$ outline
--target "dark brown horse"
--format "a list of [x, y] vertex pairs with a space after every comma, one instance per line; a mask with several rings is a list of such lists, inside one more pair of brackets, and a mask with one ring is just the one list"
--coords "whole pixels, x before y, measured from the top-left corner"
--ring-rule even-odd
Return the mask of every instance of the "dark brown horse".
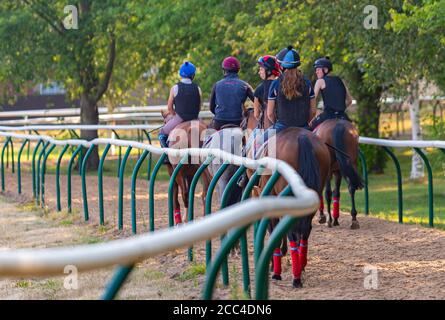
[[[183, 165], [174, 182], [173, 193], [174, 221], [176, 225], [187, 220], [188, 209], [189, 205], [189, 191], [191, 183], [196, 172], [200, 165], [198, 161], [191, 161], [194, 157], [189, 157], [188, 162]], [[207, 125], [198, 120], [194, 120], [181, 123], [169, 133], [169, 147], [175, 149], [198, 148], [202, 147], [203, 132], [207, 129]], [[167, 167], [170, 177], [180, 160], [180, 158], [170, 156]], [[182, 198], [186, 211], [182, 217], [181, 213], [178, 192], [178, 186], [181, 191]], [[207, 190], [209, 182], [208, 174], [205, 171], [202, 177], [202, 181], [204, 190]], [[203, 192], [201, 197], [203, 204], [203, 208], [205, 208], [205, 192]], [[163, 113], [164, 118], [167, 116]], [[200, 158], [196, 157], [195, 160]]]
[[[363, 187], [363, 183], [361, 178], [357, 171], [357, 162], [359, 146], [359, 136], [357, 130], [351, 122], [344, 120], [336, 119], [332, 119], [323, 122], [316, 128], [315, 133], [322, 141], [334, 148], [329, 148], [331, 156], [331, 169], [329, 177], [326, 183], [325, 196], [327, 204], [327, 211], [329, 215], [328, 226], [339, 226], [338, 220], [340, 212], [340, 189], [343, 176], [348, 183], [348, 187], [351, 198], [352, 205], [351, 214], [352, 218], [351, 229], [359, 229], [359, 223], [357, 220], [357, 213], [355, 205], [355, 192]], [[324, 206], [321, 204], [319, 223], [326, 223], [326, 217], [324, 213]], [[335, 187], [333, 193], [331, 187], [331, 181], [333, 175], [335, 178]], [[331, 216], [331, 202], [333, 199], [333, 211]]]
[[[330, 155], [327, 146], [316, 136], [311, 132], [307, 130], [299, 128], [289, 128], [282, 131], [276, 135], [276, 158], [285, 161], [295, 169], [300, 175], [308, 187], [316, 191], [321, 198], [323, 187], [329, 174], [330, 160]], [[315, 212], [310, 215], [300, 219], [298, 221], [288, 233], [288, 238], [290, 242], [292, 266], [293, 278], [293, 286], [296, 288], [302, 287], [301, 275], [307, 263], [308, 240], [312, 229], [312, 220], [315, 214]], [[281, 248], [276, 248], [273, 259], [273, 267], [274, 273], [272, 279], [281, 280], [281, 258], [284, 253]], [[288, 184], [284, 178], [280, 178], [275, 185], [273, 189], [272, 194], [278, 195]], [[270, 178], [264, 175], [260, 180], [259, 188], [262, 189]], [[271, 224], [270, 232], [280, 220], [274, 219]], [[268, 147], [266, 147], [264, 156], [268, 156]], [[283, 247], [283, 242], [280, 247]]]

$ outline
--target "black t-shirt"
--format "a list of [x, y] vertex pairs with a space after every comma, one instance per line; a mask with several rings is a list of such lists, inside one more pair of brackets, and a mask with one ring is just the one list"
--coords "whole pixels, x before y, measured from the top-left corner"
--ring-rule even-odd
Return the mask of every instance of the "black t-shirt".
[[254, 93], [254, 97], [258, 98], [259, 101], [263, 112], [266, 110], [267, 106], [268, 98], [270, 87], [272, 83], [275, 80], [264, 80], [256, 89]]

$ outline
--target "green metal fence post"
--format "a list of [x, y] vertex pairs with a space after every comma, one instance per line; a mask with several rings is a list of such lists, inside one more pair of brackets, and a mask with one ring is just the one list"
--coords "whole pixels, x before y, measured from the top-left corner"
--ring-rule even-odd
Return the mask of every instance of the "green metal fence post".
[[[189, 197], [188, 202], [189, 200], [188, 213], [188, 221], [190, 221], [194, 220], [194, 195], [198, 181], [201, 176], [213, 160], [215, 156], [208, 156], [199, 168], [195, 174], [189, 187]], [[189, 261], [193, 261], [193, 246], [191, 246], [188, 250], [188, 259]]]
[[163, 153], [158, 160], [154, 168], [150, 178], [149, 189], [149, 228], [150, 232], [153, 232], [155, 228], [154, 217], [154, 191], [155, 183], [158, 172], [160, 169], [164, 161], [167, 156], [167, 154]]
[[82, 145], [79, 145], [74, 152], [71, 157], [68, 165], [67, 176], [67, 200], [68, 212], [71, 213], [72, 211], [71, 203], [72, 198], [71, 191], [71, 181], [72, 169], [75, 157], [77, 156], [82, 149]]
[[[247, 232], [244, 232], [241, 236], [240, 241], [241, 257], [242, 261], [243, 279], [243, 290], [245, 294], [249, 297], [251, 297], [250, 279], [248, 247], [247, 236]], [[254, 173], [249, 180], [242, 194], [241, 201], [244, 201], [248, 199], [253, 189], [258, 183], [260, 179], [261, 175], [264, 171], [265, 168], [261, 166]]]
[[[15, 173], [14, 156], [15, 158], [14, 148], [13, 141], [11, 138], [10, 142], [11, 150], [11, 154], [12, 158], [11, 159], [12, 169], [12, 173]], [[8, 156], [9, 158], [9, 155]]]
[[43, 142], [44, 141], [40, 139], [36, 145], [34, 151], [33, 150], [32, 163], [32, 181], [33, 193], [33, 197], [36, 198], [36, 175], [35, 160], [37, 152], [38, 149]]
[[46, 166], [47, 160], [52, 151], [55, 149], [56, 145], [54, 144], [50, 146], [49, 150], [45, 153], [42, 164], [41, 175], [41, 207], [44, 208], [45, 204], [45, 182]]
[[27, 143], [28, 143], [29, 146], [29, 140], [27, 139], [25, 139], [22, 144], [20, 149], [19, 150], [17, 164], [17, 180], [18, 190], [18, 194], [21, 194], [21, 158], [23, 150]]
[[41, 166], [40, 166], [42, 158], [45, 153], [48, 146], [49, 146], [49, 142], [45, 142], [42, 149], [39, 154], [37, 162], [37, 166], [36, 171], [37, 169], [36, 176], [36, 204], [39, 205], [40, 203], [40, 191], [41, 185], [40, 176]]
[[5, 185], [4, 168], [4, 157], [5, 149], [6, 149], [8, 145], [10, 140], [11, 140], [11, 137], [7, 137], [7, 138], [4, 143], [1, 154], [1, 175], [2, 191], [5, 191]]
[[102, 297], [102, 300], [113, 300], [116, 296], [118, 292], [123, 285], [129, 274], [130, 274], [134, 267], [134, 265], [130, 265], [132, 266], [122, 266], [118, 267], [112, 279], [106, 289]]
[[[214, 189], [215, 189], [220, 178], [224, 173], [230, 164], [228, 162], [224, 162], [217, 171], [213, 177], [208, 187], [207, 194], [206, 193], [205, 211], [205, 215], [210, 215], [212, 211], [212, 201]], [[207, 240], [209, 241], [206, 241], [206, 268], [208, 268], [211, 262], [212, 253], [211, 240]]]
[[[27, 161], [31, 160], [30, 159], [30, 142], [32, 141], [28, 141], [27, 150]], [[31, 134], [31, 132], [28, 133]]]
[[149, 151], [145, 150], [144, 150], [142, 154], [139, 158], [133, 170], [133, 171], [131, 179], [131, 206], [132, 226], [132, 230], [133, 234], [137, 234], [137, 225], [136, 206], [136, 188], [137, 176], [141, 166], [142, 166], [144, 160], [145, 160], [149, 153]]
[[[123, 147], [119, 146], [119, 156], [117, 172], [117, 176], [119, 177], [120, 169], [122, 161], [122, 148]], [[112, 130], [112, 131], [115, 135], [117, 139], [120, 139], [120, 137], [115, 130]]]
[[[152, 165], [152, 153], [150, 153], [147, 166], [147, 175], [148, 181], [150, 181]], [[151, 137], [149, 133], [145, 130], [143, 130], [147, 138], [149, 144], [151, 145], [152, 143]]]
[[[238, 181], [239, 179], [246, 170], [245, 166], [241, 165], [234, 174], [229, 181], [226, 186], [221, 198], [221, 209], [226, 208], [229, 197], [232, 192], [233, 188]], [[223, 259], [222, 269], [222, 273], [223, 285], [227, 286], [229, 285], [229, 281], [228, 262], [226, 257], [225, 259]], [[226, 234], [222, 234], [220, 238], [222, 244]]]
[[97, 146], [95, 145], [91, 145], [88, 149], [83, 159], [82, 158], [81, 169], [82, 190], [83, 205], [84, 215], [84, 220], [87, 221], [89, 220], [88, 199], [87, 193], [86, 174], [86, 170], [88, 159], [93, 151]]
[[56, 199], [57, 205], [56, 203], [57, 209], [57, 211], [61, 212], [61, 204], [60, 185], [60, 168], [62, 159], [64, 155], [70, 146], [67, 143], [63, 148], [58, 158], [56, 168], [56, 177], [55, 175], [56, 181]]
[[361, 161], [363, 178], [364, 180], [364, 187], [365, 207], [365, 215], [369, 215], [369, 198], [368, 179], [368, 172], [367, 167], [365, 154], [363, 153], [361, 149], [359, 149], [359, 157]]
[[[270, 220], [269, 218], [263, 218], [259, 224], [255, 223], [257, 227], [254, 233], [254, 262], [257, 262], [262, 251], [264, 246], [264, 240]], [[281, 176], [279, 172], [275, 171], [269, 179], [262, 191], [260, 197], [262, 197], [270, 194], [275, 184]]]
[[9, 139], [5, 140], [8, 142], [6, 145], [6, 168], [8, 169], [9, 167]]
[[[224, 259], [233, 247], [237, 240], [239, 239], [241, 243], [242, 262], [243, 274], [243, 292], [250, 298], [250, 279], [248, 259], [246, 232], [250, 226], [246, 226], [244, 227], [236, 228], [229, 233], [222, 244], [214, 260], [207, 268], [206, 279], [203, 292], [203, 299], [211, 299], [212, 297], [214, 285], [218, 271], [220, 269]], [[253, 174], [246, 186], [242, 196], [241, 201], [248, 199], [253, 188], [258, 182], [261, 174], [264, 170], [264, 167], [260, 167]]]
[[402, 181], [402, 177], [400, 164], [396, 156], [395, 155], [388, 147], [384, 146], [383, 148], [386, 152], [392, 159], [396, 168], [397, 177], [398, 191], [398, 217], [399, 223], [403, 223], [403, 198]]
[[129, 156], [131, 152], [132, 148], [130, 145], [127, 149], [121, 164], [120, 166], [119, 181], [119, 186], [118, 207], [118, 229], [121, 230], [123, 229], [123, 198], [124, 180], [124, 176], [126, 164]]
[[175, 180], [185, 162], [187, 162], [189, 155], [187, 154], [185, 155], [184, 155], [176, 166], [170, 178], [168, 192], [168, 200], [169, 220], [169, 227], [173, 227], [174, 225], [174, 219], [173, 217], [174, 215], [173, 210], [174, 212], [173, 199], [173, 192]]
[[262, 252], [260, 256], [256, 265], [255, 289], [256, 293], [255, 298], [258, 300], [268, 300], [268, 286], [269, 282], [268, 277], [268, 267], [270, 263], [272, 255], [274, 251], [280, 244], [283, 238], [283, 237], [296, 222], [298, 219], [291, 216], [285, 216], [278, 224], [270, 236], [268, 244]]
[[246, 233], [248, 226], [244, 227], [236, 228], [230, 231], [228, 235], [224, 238], [220, 248], [216, 255], [215, 259], [210, 265], [206, 273], [206, 279], [204, 284], [203, 297], [204, 300], [208, 300], [212, 299], [213, 290], [218, 272], [225, 260], [227, 260], [227, 256], [232, 248], [234, 247], [235, 243], [239, 240], [242, 235]]
[[100, 225], [104, 225], [104, 216], [103, 195], [103, 173], [104, 163], [111, 146], [111, 144], [107, 144], [101, 156], [98, 168], [98, 191], [99, 211]]
[[429, 227], [434, 227], [434, 211], [433, 190], [433, 180], [432, 169], [429, 161], [427, 157], [423, 151], [419, 148], [414, 148], [417, 154], [421, 157], [424, 162], [426, 167], [427, 167], [428, 177], [428, 193], [429, 215]]

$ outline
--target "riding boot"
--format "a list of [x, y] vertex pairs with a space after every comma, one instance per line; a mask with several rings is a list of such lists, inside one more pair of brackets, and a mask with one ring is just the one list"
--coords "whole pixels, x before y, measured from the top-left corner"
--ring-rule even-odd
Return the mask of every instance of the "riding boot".
[[168, 148], [168, 135], [164, 134], [159, 134], [158, 138], [160, 142], [161, 147], [166, 148]]
[[[159, 141], [162, 148], [168, 148], [168, 135], [159, 133], [158, 137]], [[169, 164], [169, 160], [168, 157], [169, 156], [165, 157], [163, 164]]]

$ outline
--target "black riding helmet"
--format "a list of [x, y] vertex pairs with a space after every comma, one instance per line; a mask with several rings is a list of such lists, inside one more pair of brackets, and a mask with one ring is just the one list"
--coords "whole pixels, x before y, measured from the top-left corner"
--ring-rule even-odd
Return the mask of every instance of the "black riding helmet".
[[300, 57], [297, 51], [291, 45], [286, 48], [282, 49], [276, 56], [276, 57], [282, 68], [287, 69], [292, 69], [297, 67], [301, 65], [300, 58]]
[[331, 62], [329, 57], [327, 56], [325, 57], [323, 57], [316, 60], [314, 64], [314, 69], [319, 68], [326, 68], [328, 69], [328, 73], [332, 71], [333, 70], [333, 66]]

